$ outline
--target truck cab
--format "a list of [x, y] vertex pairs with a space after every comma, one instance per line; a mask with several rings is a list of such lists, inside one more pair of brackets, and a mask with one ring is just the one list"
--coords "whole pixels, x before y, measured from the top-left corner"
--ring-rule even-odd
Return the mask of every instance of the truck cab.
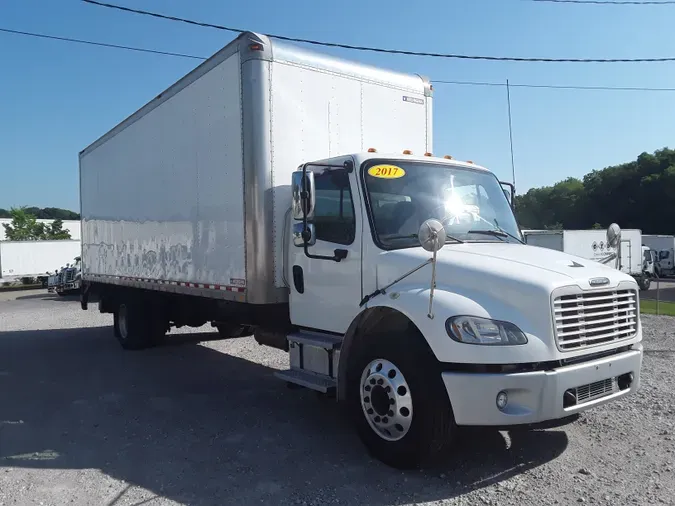
[[[290, 320], [296, 330], [288, 335], [291, 369], [277, 374], [288, 382], [323, 391], [335, 388], [339, 399], [348, 403], [363, 441], [381, 460], [400, 467], [438, 453], [457, 426], [507, 427], [565, 421], [587, 409], [627, 395], [638, 388], [642, 354], [637, 281], [616, 269], [557, 251], [525, 245], [505, 189], [492, 172], [473, 163], [429, 156], [382, 154], [374, 151], [303, 164], [292, 176], [292, 203], [288, 226], [286, 278], [289, 288]], [[614, 245], [621, 240], [619, 227], [609, 228], [606, 239]]]

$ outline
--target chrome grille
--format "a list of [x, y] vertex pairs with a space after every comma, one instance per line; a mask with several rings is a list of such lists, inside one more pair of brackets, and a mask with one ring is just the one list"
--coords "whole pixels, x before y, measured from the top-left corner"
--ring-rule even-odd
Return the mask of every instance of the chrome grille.
[[633, 337], [637, 331], [637, 293], [633, 290], [611, 290], [613, 291], [590, 292], [559, 296], [554, 299], [554, 322], [557, 344], [562, 351], [572, 351], [622, 340]]
[[75, 274], [75, 269], [67, 269], [65, 272], [65, 282], [70, 282], [74, 280]]
[[576, 389], [576, 394], [577, 404], [580, 404], [588, 402], [611, 395], [618, 390], [618, 384], [616, 378], [610, 378], [608, 379], [577, 387]]

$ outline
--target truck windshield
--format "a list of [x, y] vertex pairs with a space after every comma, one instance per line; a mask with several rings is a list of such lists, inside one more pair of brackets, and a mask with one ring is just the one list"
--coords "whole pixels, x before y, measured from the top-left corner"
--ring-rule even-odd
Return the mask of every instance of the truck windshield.
[[405, 161], [390, 162], [379, 160], [364, 164], [363, 172], [369, 207], [376, 240], [383, 249], [403, 248], [419, 245], [416, 236], [420, 226], [427, 219], [434, 218], [442, 222], [448, 236], [467, 242], [518, 242], [522, 237], [515, 218], [501, 186], [495, 176], [487, 171], [437, 163]]

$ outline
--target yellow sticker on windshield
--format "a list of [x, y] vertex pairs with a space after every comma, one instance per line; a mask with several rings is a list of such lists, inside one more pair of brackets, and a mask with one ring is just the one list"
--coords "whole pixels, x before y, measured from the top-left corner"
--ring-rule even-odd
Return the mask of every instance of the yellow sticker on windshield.
[[368, 173], [369, 175], [377, 178], [392, 179], [403, 177], [406, 174], [404, 169], [398, 166], [390, 165], [383, 164], [374, 166], [368, 169]]

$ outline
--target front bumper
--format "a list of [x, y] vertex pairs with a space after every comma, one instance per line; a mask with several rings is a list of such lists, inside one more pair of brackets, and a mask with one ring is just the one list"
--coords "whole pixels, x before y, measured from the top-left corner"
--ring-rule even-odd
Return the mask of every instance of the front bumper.
[[[635, 392], [639, 387], [642, 358], [642, 345], [636, 345], [631, 350], [615, 355], [550, 370], [519, 373], [495, 374], [443, 372], [442, 377], [453, 408], [456, 424], [470, 426], [502, 426], [525, 425], [566, 418], [591, 408]], [[497, 408], [496, 399], [500, 392], [506, 392], [509, 401], [503, 409]]]

